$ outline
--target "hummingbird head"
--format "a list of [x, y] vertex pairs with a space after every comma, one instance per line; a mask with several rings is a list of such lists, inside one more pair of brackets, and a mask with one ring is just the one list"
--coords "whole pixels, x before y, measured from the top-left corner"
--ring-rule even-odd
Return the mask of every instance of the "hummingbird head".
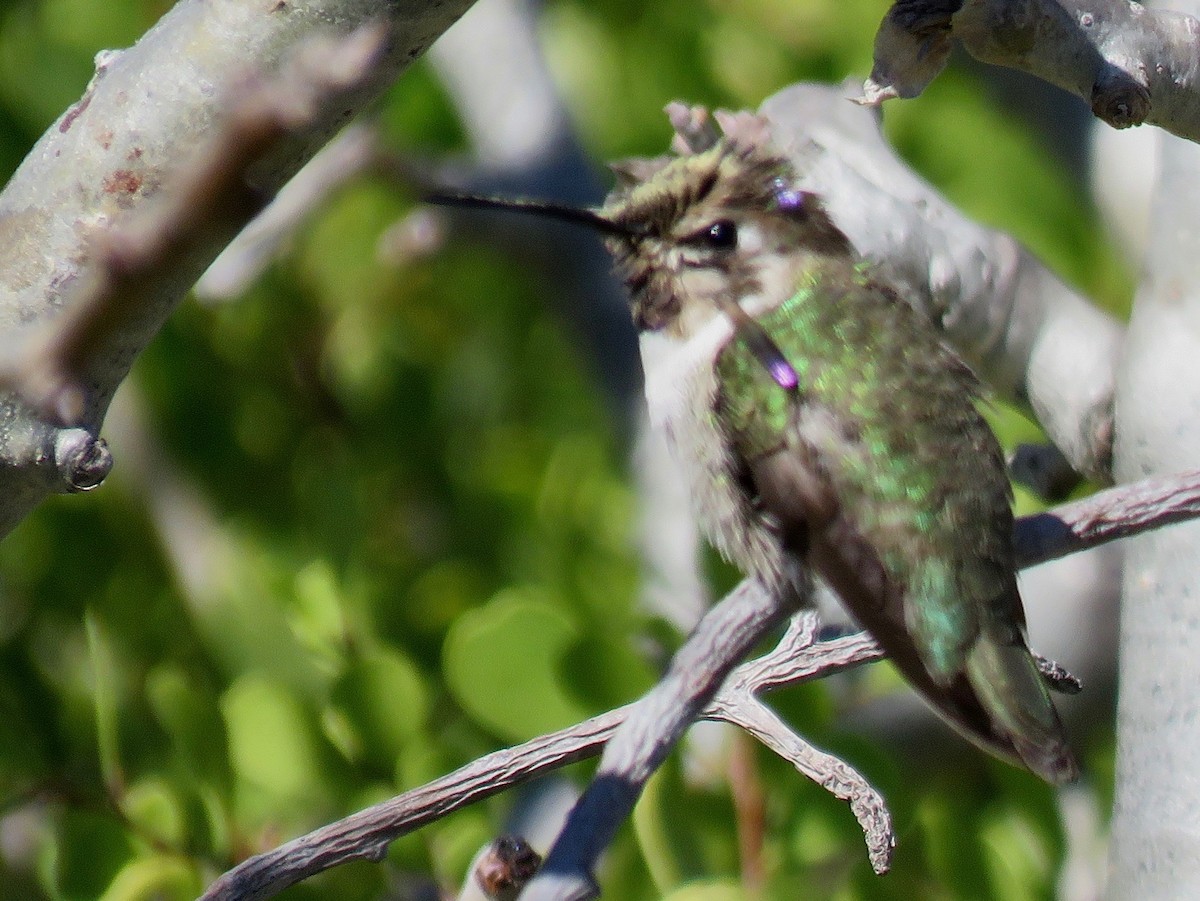
[[640, 330], [661, 331], [684, 339], [719, 313], [732, 313], [731, 306], [742, 304], [749, 315], [778, 304], [794, 293], [798, 272], [815, 255], [845, 256], [855, 254], [846, 236], [837, 229], [815, 195], [794, 188], [795, 176], [788, 161], [759, 144], [745, 146], [726, 138], [702, 153], [672, 159], [645, 173], [626, 172], [626, 182], [612, 194], [597, 216], [614, 227], [606, 232], [606, 240], [628, 287], [634, 321]]
[[621, 182], [601, 209], [574, 208], [551, 203], [457, 194], [433, 194], [426, 199], [442, 205], [531, 213], [585, 225], [603, 234], [628, 287], [633, 321], [640, 331], [663, 332], [673, 338], [686, 339], [719, 314], [727, 315], [774, 378], [784, 388], [796, 387], [796, 374], [770, 338], [751, 317], [781, 303], [794, 293], [799, 275], [816, 256], [842, 257], [855, 255], [850, 242], [829, 217], [815, 195], [795, 188], [795, 175], [787, 160], [760, 143], [742, 143], [727, 137], [701, 152], [672, 159], [615, 167]]

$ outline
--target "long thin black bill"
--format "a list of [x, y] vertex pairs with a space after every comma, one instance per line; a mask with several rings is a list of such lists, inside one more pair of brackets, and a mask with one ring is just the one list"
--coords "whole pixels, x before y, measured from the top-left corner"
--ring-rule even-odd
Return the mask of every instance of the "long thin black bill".
[[477, 195], [442, 193], [431, 193], [424, 198], [426, 202], [438, 205], [474, 209], [505, 211], [542, 216], [585, 226], [604, 234], [628, 238], [636, 236], [631, 229], [607, 219], [591, 209], [572, 207], [549, 202], [522, 199], [518, 200]]
[[[434, 192], [425, 196], [425, 201], [432, 204], [463, 208], [514, 212], [542, 216], [585, 226], [602, 233], [628, 239], [639, 237], [640, 231], [608, 219], [590, 209], [573, 207], [547, 202], [523, 199], [518, 200], [488, 196]], [[797, 374], [777, 345], [760, 325], [750, 318], [734, 299], [729, 299], [725, 307], [734, 324], [736, 330], [775, 382], [786, 390], [796, 390], [799, 382]]]

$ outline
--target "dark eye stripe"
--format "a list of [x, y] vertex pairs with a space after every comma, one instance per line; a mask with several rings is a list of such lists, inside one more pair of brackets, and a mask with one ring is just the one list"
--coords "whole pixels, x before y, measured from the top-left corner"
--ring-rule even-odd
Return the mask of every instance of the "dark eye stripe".
[[733, 250], [737, 246], [738, 240], [737, 225], [731, 220], [723, 219], [711, 223], [681, 239], [681, 243], [690, 246], [699, 248], [709, 252]]
[[643, 290], [649, 282], [650, 274], [644, 270], [636, 273], [630, 276], [626, 279], [626, 285], [631, 294], [636, 294]]
[[718, 180], [718, 173], [716, 169], [712, 169], [704, 174], [696, 189], [691, 203], [698, 203], [703, 201], [711, 192], [715, 186]]

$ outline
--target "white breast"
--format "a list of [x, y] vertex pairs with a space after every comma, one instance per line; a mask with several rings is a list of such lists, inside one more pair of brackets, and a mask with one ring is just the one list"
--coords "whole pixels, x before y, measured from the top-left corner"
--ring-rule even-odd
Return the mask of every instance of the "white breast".
[[718, 354], [734, 333], [728, 318], [720, 314], [685, 341], [658, 333], [643, 333], [640, 340], [648, 408], [652, 426], [663, 431], [675, 460], [689, 485], [693, 510], [702, 531], [724, 556], [746, 573], [759, 575], [768, 585], [799, 584], [793, 566], [789, 566], [776, 537], [763, 526], [749, 499], [729, 476], [735, 469], [733, 452], [718, 425], [714, 410], [717, 388], [714, 363]]
[[672, 337], [662, 332], [643, 332], [639, 341], [645, 381], [645, 392], [651, 423], [657, 428], [663, 428], [671, 439], [685, 413], [691, 413], [690, 418], [695, 418], [701, 410], [693, 405], [706, 399], [702, 393], [710, 395], [715, 386], [713, 367], [717, 354], [732, 335], [732, 328], [727, 316], [719, 315], [687, 339]]

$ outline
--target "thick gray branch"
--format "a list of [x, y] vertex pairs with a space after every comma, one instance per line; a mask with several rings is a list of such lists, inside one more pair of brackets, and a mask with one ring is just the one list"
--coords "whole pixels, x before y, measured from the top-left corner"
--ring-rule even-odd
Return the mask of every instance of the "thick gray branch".
[[804, 186], [820, 194], [834, 219], [863, 255], [875, 261], [904, 295], [943, 328], [946, 336], [998, 394], [1031, 409], [1051, 439], [1077, 470], [1101, 481], [1111, 481], [1112, 404], [1116, 369], [1124, 334], [1120, 324], [1063, 283], [1010, 236], [969, 220], [898, 158], [881, 134], [877, 114], [846, 101], [850, 88], [797, 84], [766, 100], [759, 111], [771, 122], [773, 141], [792, 158]]
[[[1113, 898], [1188, 898], [1200, 895], [1200, 723], [1197, 713], [1197, 685], [1200, 681], [1200, 617], [1197, 606], [1197, 549], [1200, 544], [1200, 527], [1190, 524], [1144, 536], [1128, 543], [1124, 571], [1120, 643], [1115, 796], [1109, 859], [1109, 896]], [[1127, 350], [1118, 382], [1116, 465], [1118, 475], [1128, 480], [1200, 466], [1200, 235], [1195, 224], [1200, 195], [1200, 145], [1163, 135], [1159, 165], [1160, 177], [1152, 204], [1144, 273], [1131, 313]], [[1172, 5], [1200, 16], [1198, 0], [1172, 0]], [[1200, 54], [1192, 50], [1192, 66], [1200, 64]]]
[[1200, 24], [1193, 16], [1167, 9], [1152, 9], [1124, 0], [896, 0], [882, 23], [876, 38], [874, 69], [863, 89], [863, 102], [875, 104], [894, 97], [915, 97], [939, 73], [947, 58], [951, 39], [956, 37], [968, 52], [982, 61], [1025, 71], [1081, 97], [1097, 117], [1118, 129], [1149, 122], [1190, 140], [1200, 140], [1200, 66]]
[[[97, 261], [98, 236], [139, 219], [157, 196], [172, 191], [177, 172], [211, 136], [238, 95], [236, 86], [253, 73], [270, 75], [314, 34], [345, 35], [375, 20], [384, 28], [380, 51], [350, 89], [328, 93], [307, 120], [272, 141], [245, 172], [245, 187], [258, 201], [236, 210], [219, 207], [221, 215], [197, 224], [193, 242], [121, 298], [118, 327], [98, 329], [102, 339], [81, 342], [77, 361], [84, 395], [66, 408], [94, 441], [113, 392], [136, 357], [197, 277], [246, 222], [328, 138], [379, 93], [472, 3], [468, 0], [401, 4], [354, 0], [246, 3], [239, 0], [181, 0], [131, 49], [98, 55], [96, 74], [83, 97], [47, 131], [0, 194], [0, 327], [10, 352], [28, 338], [42, 340], [41, 329], [78, 296], [80, 283], [114, 269], [113, 261]], [[62, 424], [10, 396], [0, 400], [0, 532], [2, 536], [49, 492], [79, 487], [63, 481], [55, 455]]]

